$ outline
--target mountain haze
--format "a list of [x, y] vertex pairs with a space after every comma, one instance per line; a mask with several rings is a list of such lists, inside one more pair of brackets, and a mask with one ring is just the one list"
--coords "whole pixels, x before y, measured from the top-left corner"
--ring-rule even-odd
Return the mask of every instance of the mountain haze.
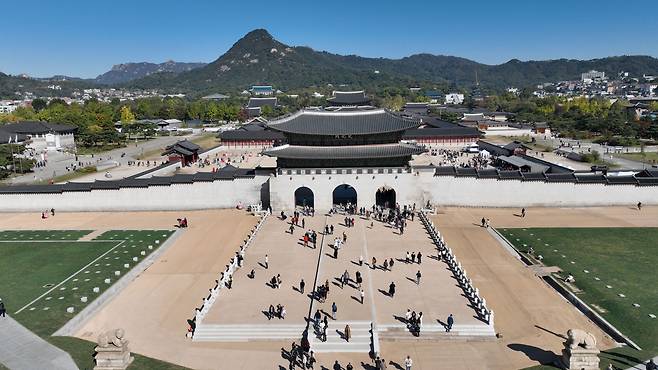
[[581, 73], [594, 69], [615, 75], [622, 70], [637, 75], [658, 73], [658, 59], [647, 56], [618, 56], [584, 61], [567, 59], [540, 61], [521, 61], [514, 59], [499, 65], [487, 65], [460, 57], [426, 54], [418, 54], [399, 59], [369, 58], [352, 55], [344, 56], [299, 46], [295, 47], [284, 44], [273, 38], [266, 30], [260, 29], [249, 32], [234, 44], [226, 53], [207, 65], [190, 71], [177, 74], [169, 73], [155, 73], [144, 78], [132, 81], [126, 86], [146, 88], [163, 88], [191, 92], [242, 90], [253, 84], [269, 84], [283, 90], [315, 86], [321, 87], [327, 84], [347, 84], [355, 88], [375, 88], [401, 84], [411, 85], [433, 83], [445, 83], [463, 87], [475, 86], [476, 72], [481, 87], [492, 90], [500, 90], [510, 86], [525, 87], [544, 82], [579, 79]]
[[206, 63], [190, 63], [176, 62], [171, 60], [160, 64], [144, 62], [134, 63], [127, 63], [114, 65], [111, 70], [100, 75], [95, 78], [95, 83], [110, 85], [118, 84], [145, 77], [151, 74], [156, 73], [168, 72], [174, 74], [192, 70], [206, 65]]

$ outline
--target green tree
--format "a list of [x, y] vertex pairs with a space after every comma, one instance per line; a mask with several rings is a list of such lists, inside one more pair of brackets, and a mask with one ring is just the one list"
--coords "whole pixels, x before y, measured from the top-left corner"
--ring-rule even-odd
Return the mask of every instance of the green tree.
[[18, 156], [25, 151], [25, 145], [9, 144], [5, 144], [0, 146], [0, 179], [6, 178], [12, 173], [26, 173], [30, 172], [35, 163], [34, 160], [20, 157]]
[[37, 112], [38, 112], [44, 109], [48, 106], [48, 104], [44, 99], [38, 98], [36, 99], [34, 99], [31, 104], [32, 108]]

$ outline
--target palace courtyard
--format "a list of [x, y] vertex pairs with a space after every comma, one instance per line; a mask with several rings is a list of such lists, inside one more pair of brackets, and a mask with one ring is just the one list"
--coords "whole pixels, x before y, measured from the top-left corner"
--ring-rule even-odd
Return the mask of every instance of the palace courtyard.
[[[254, 225], [259, 219], [239, 210], [172, 212], [62, 213], [43, 221], [36, 214], [4, 214], [0, 221], [1, 230], [173, 230], [176, 218], [187, 217], [189, 224], [155, 262], [90, 317], [75, 333], [78, 338], [94, 341], [100, 332], [118, 327], [125, 328], [132, 351], [189, 368], [212, 369], [236, 368], [253, 369], [287, 367], [281, 348], [289, 349], [292, 339], [260, 338], [255, 333], [281, 330], [301, 333], [312, 301], [310, 297], [295, 290], [302, 277], [306, 283], [305, 294], [312, 290], [317, 265], [319, 284], [329, 280], [330, 292], [324, 304], [313, 300], [312, 312], [318, 309], [330, 314], [330, 304], [335, 301], [338, 307], [337, 321], [330, 320], [327, 343], [322, 343], [311, 334], [311, 347], [317, 349], [318, 364], [329, 368], [338, 359], [344, 367], [349, 360], [357, 369], [370, 362], [366, 352], [334, 352], [348, 348], [361, 351], [368, 331], [363, 322], [377, 323], [380, 352], [392, 369], [409, 354], [414, 360], [414, 369], [504, 369], [529, 367], [548, 362], [561, 351], [564, 333], [573, 326], [595, 334], [600, 349], [614, 348], [615, 342], [504, 248], [478, 221], [483, 217], [489, 218], [494, 228], [568, 227], [658, 227], [658, 207], [647, 207], [640, 211], [627, 207], [599, 208], [529, 208], [525, 218], [516, 217], [517, 209], [487, 208], [439, 208], [432, 220], [495, 314], [495, 331], [501, 337], [460, 335], [485, 324], [478, 319], [444, 262], [436, 260], [436, 250], [417, 217], [402, 235], [382, 223], [363, 220], [355, 215], [355, 227], [345, 228], [342, 215], [305, 217], [306, 228], [321, 232], [325, 224], [335, 225], [334, 235], [319, 235], [317, 249], [303, 246], [301, 227], [288, 234], [289, 224], [273, 215], [267, 219], [246, 252], [244, 266], [235, 272], [232, 289], [223, 289], [203, 322], [226, 327], [244, 327], [243, 338], [234, 338], [236, 331], [218, 332], [214, 341], [193, 341], [185, 336], [189, 320]], [[401, 319], [408, 308], [425, 314], [419, 338], [410, 335]], [[362, 273], [365, 298], [361, 305], [358, 290], [349, 284], [342, 288], [336, 279], [347, 269], [352, 280], [357, 269]], [[264, 313], [270, 305], [283, 304], [287, 312], [286, 318], [269, 320]], [[333, 258], [332, 240], [344, 232], [348, 237], [337, 258]], [[423, 253], [422, 264], [405, 264], [404, 259], [406, 250]], [[346, 323], [353, 325], [353, 343], [344, 344], [340, 336]], [[454, 334], [445, 334], [442, 325], [450, 312], [455, 316]], [[266, 284], [275, 274], [281, 274], [282, 286], [275, 290]], [[396, 259], [392, 272], [380, 268], [385, 257]], [[385, 295], [391, 280], [398, 286], [394, 298]], [[413, 281], [417, 270], [423, 272], [420, 286]], [[262, 267], [265, 253], [269, 255], [269, 269]], [[370, 269], [371, 258], [376, 256], [378, 268]], [[253, 268], [256, 276], [251, 280], [247, 275]], [[361, 254], [365, 265], [357, 266]]]

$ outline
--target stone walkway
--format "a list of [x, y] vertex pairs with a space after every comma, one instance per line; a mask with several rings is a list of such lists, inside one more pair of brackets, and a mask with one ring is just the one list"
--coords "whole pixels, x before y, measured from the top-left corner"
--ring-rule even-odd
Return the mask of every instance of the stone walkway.
[[0, 363], [12, 370], [24, 370], [43, 369], [66, 370], [77, 370], [78, 368], [71, 358], [69, 354], [45, 341], [21, 325], [9, 316], [0, 319], [0, 354]]

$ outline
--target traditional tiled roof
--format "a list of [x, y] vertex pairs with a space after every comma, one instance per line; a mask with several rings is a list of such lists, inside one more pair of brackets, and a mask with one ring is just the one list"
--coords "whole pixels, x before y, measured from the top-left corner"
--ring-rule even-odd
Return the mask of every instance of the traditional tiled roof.
[[367, 97], [364, 91], [334, 91], [331, 97], [326, 100], [332, 104], [341, 105], [370, 105], [371, 99]]
[[11, 138], [11, 143], [22, 142], [26, 140], [26, 136], [27, 135], [14, 133], [3, 130], [3, 126], [0, 126], [0, 144], [7, 144]]
[[459, 126], [455, 125], [457, 127], [449, 128], [426, 128], [410, 129], [405, 131], [402, 138], [405, 139], [413, 139], [431, 137], [466, 137], [479, 138], [480, 134], [477, 129], [464, 127]]
[[189, 141], [183, 140], [171, 145], [167, 147], [163, 154], [164, 155], [176, 153], [188, 156], [191, 155], [200, 150], [200, 146]]
[[417, 145], [400, 143], [392, 144], [363, 145], [351, 146], [306, 146], [284, 145], [265, 150], [264, 154], [273, 157], [295, 159], [345, 159], [402, 157], [420, 154], [427, 151]]
[[374, 110], [346, 112], [335, 112], [303, 110], [282, 119], [268, 123], [269, 128], [286, 133], [317, 135], [367, 135], [402, 131], [420, 126], [420, 120], [404, 118], [382, 109]]
[[272, 130], [249, 131], [247, 130], [232, 130], [230, 131], [224, 131], [219, 134], [219, 138], [224, 141], [228, 141], [259, 140], [284, 140], [285, 136], [280, 132]]
[[24, 121], [16, 123], [12, 123], [1, 126], [3, 131], [16, 134], [37, 135], [51, 133], [58, 133], [62, 134], [73, 133], [77, 130], [77, 127], [69, 125], [37, 121]]
[[265, 106], [275, 107], [277, 104], [277, 98], [275, 97], [259, 98], [251, 97], [253, 98], [250, 98], [248, 103], [247, 108], [259, 108]]

